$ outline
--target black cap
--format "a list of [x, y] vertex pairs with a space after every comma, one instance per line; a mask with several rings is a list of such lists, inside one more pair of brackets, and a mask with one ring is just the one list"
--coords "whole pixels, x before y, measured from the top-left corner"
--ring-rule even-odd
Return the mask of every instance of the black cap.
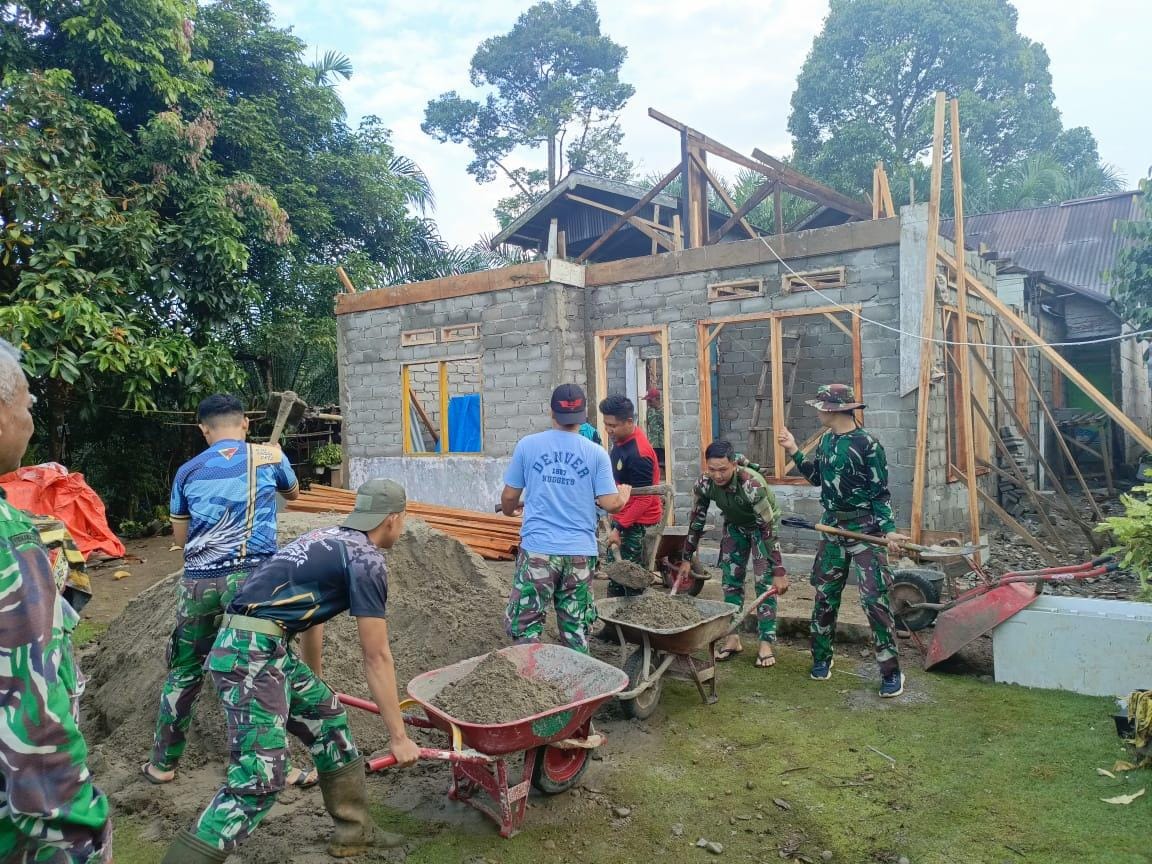
[[554, 390], [551, 399], [551, 409], [557, 422], [563, 425], [579, 425], [587, 421], [587, 403], [585, 394], [581, 387], [575, 384], [564, 384]]

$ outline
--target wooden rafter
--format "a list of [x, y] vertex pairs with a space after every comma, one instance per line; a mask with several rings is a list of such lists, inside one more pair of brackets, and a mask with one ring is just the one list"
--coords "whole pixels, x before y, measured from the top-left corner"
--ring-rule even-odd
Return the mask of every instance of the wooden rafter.
[[[710, 170], [703, 159], [695, 153], [691, 153], [690, 158], [695, 162], [705, 178], [733, 215], [738, 214], [740, 207], [735, 202], [721, 183]], [[743, 216], [738, 217], [738, 222], [752, 240], [759, 236]]]
[[[708, 246], [718, 242], [738, 221], [742, 220], [765, 199], [779, 189], [778, 181], [770, 180], [765, 180], [716, 232], [709, 233]], [[780, 233], [779, 226], [776, 233]]]
[[679, 165], [667, 174], [650, 190], [622, 215], [586, 249], [577, 257], [576, 262], [582, 263], [612, 237], [623, 225], [628, 224], [628, 219], [635, 216], [675, 179], [682, 172]]
[[861, 219], [869, 219], [871, 210], [861, 202], [855, 200], [796, 171], [758, 148], [754, 148], [753, 156], [777, 172], [783, 184], [797, 194]]

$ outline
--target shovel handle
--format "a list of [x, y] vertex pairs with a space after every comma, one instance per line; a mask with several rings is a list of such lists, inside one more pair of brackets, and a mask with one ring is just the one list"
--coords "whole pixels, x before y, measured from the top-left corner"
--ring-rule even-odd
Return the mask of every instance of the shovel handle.
[[779, 594], [778, 590], [773, 586], [768, 589], [757, 597], [736, 617], [725, 635], [726, 636], [733, 635], [742, 624], [747, 617], [762, 603], [768, 599]]
[[[492, 760], [487, 756], [476, 751], [463, 752], [434, 748], [419, 748], [419, 760], [443, 761], [455, 763], [474, 764], [489, 764]], [[366, 764], [366, 770], [370, 772], [376, 772], [395, 767], [397, 763], [396, 757], [390, 754], [377, 758], [368, 760]]]

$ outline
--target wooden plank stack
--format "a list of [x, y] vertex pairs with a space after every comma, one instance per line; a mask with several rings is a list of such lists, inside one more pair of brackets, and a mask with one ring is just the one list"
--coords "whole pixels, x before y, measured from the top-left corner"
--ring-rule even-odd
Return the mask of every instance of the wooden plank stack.
[[[410, 515], [459, 540], [487, 560], [513, 560], [518, 546], [522, 519], [495, 514], [487, 514], [469, 510], [449, 508], [409, 501], [407, 509]], [[287, 503], [286, 509], [290, 511], [313, 513], [349, 513], [355, 507], [355, 492], [313, 483], [309, 491], [302, 491], [299, 499]]]

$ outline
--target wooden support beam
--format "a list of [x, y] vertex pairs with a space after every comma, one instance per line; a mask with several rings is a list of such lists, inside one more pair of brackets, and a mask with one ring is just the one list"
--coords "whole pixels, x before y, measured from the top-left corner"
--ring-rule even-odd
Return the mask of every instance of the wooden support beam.
[[830, 322], [851, 338], [853, 337], [853, 333], [852, 329], [837, 318], [834, 313], [825, 312], [824, 315]]
[[945, 96], [943, 92], [936, 92], [931, 177], [931, 195], [929, 200], [926, 244], [927, 272], [920, 332], [922, 337], [920, 359], [917, 424], [915, 444], [913, 489], [911, 511], [911, 540], [919, 544], [922, 538], [924, 497], [927, 477], [928, 424], [930, 406], [931, 372], [934, 349], [937, 262], [936, 257], [939, 235], [939, 209], [942, 184]]
[[699, 248], [705, 245], [708, 230], [709, 212], [706, 178], [700, 166], [704, 164], [706, 157], [698, 138], [690, 131], [686, 136], [684, 151], [686, 155], [685, 169], [684, 173], [687, 185], [687, 248]]
[[1066, 552], [1068, 548], [1064, 537], [1056, 528], [1047, 515], [1048, 508], [1040, 498], [1032, 484], [1027, 480], [999, 432], [973, 393], [970, 401], [973, 409], [983, 422], [1009, 470], [1005, 471], [992, 463], [985, 463], [988, 468], [998, 475], [1020, 486], [1028, 497], [1034, 508], [1039, 519], [1044, 523], [1050, 538]]
[[[565, 193], [564, 197], [574, 202], [610, 213], [622, 217], [626, 217], [629, 223], [652, 240], [654, 244], [659, 244], [670, 250], [674, 249], [672, 239], [663, 235], [651, 221], [637, 216], [627, 216], [626, 212], [604, 204], [569, 193]], [[658, 226], [659, 229], [668, 230], [665, 226]]]
[[[716, 232], [709, 233], [708, 246], [717, 243], [739, 221], [743, 219], [775, 190], [779, 189], [777, 181], [766, 180], [751, 195]], [[780, 233], [779, 228], [775, 233]]]
[[719, 335], [725, 325], [725, 322], [718, 322], [709, 331], [706, 327], [706, 339], [705, 344], [710, 345]]
[[[1100, 539], [1094, 532], [1091, 525], [1083, 520], [1063, 486], [1059, 481], [1034, 437], [1024, 429], [1017, 429], [1048, 473], [1050, 481], [1068, 516], [1082, 530], [1093, 549], [1100, 549]], [[998, 399], [1007, 401], [1007, 395], [992, 371], [977, 351], [971, 349], [971, 355], [977, 366], [992, 385]]]
[[[1152, 438], [1146, 433], [1117, 406], [1106, 397], [1067, 360], [1006, 304], [1001, 301], [994, 291], [977, 279], [972, 279], [969, 283], [972, 290], [1000, 316], [1003, 323], [1018, 333], [1039, 350], [1066, 378], [1070, 380], [1141, 446], [1148, 452], [1152, 452]], [[949, 266], [956, 269], [957, 261], [945, 251], [939, 250], [938, 255]]]
[[[781, 234], [785, 232], [785, 227], [783, 219], [783, 203], [782, 199], [783, 191], [780, 183], [776, 183], [773, 192], [773, 210], [774, 220], [773, 229], [775, 234]], [[818, 204], [816, 209], [820, 209]]]
[[881, 198], [879, 177], [882, 163], [877, 162], [874, 167], [872, 179], [872, 194], [871, 198], [872, 210], [872, 219], [878, 219], [881, 215]]
[[782, 476], [785, 455], [783, 447], [779, 442], [778, 437], [781, 431], [785, 427], [784, 408], [783, 347], [782, 343], [783, 329], [780, 317], [770, 318], [771, 377], [772, 389], [772, 434], [770, 443], [773, 451], [773, 476]]
[[[708, 168], [704, 158], [694, 152], [689, 155], [695, 161], [705, 180], [710, 184], [733, 215], [738, 214], [740, 209], [719, 180]], [[759, 236], [744, 217], [738, 216], [738, 222], [752, 240]]]
[[342, 266], [337, 266], [336, 268], [337, 274], [346, 292], [352, 294], [356, 293], [356, 289]]
[[[1055, 436], [1065, 458], [1079, 483], [1081, 489], [1093, 511], [1094, 516], [1098, 522], [1103, 522], [1105, 517], [1091, 493], [1084, 477], [1059, 431], [1058, 424], [1043, 396], [1027, 365], [1025, 354], [1024, 360], [1021, 364], [1021, 370], [1033, 396], [1037, 400], [1042, 415], [1046, 420], [1050, 428], [1055, 432]], [[1021, 354], [1025, 349], [1018, 347], [1011, 349], [1016, 354]], [[1058, 482], [1054, 476], [1050, 478], [1054, 485]], [[1047, 471], [1052, 475], [1052, 469], [1046, 466]]]
[[754, 157], [779, 173], [783, 185], [815, 201], [861, 219], [869, 219], [870, 209], [862, 203], [842, 194], [835, 190], [796, 171], [758, 148], [753, 149]]
[[672, 229], [673, 235], [674, 251], [678, 251], [683, 250], [684, 246], [681, 215], [679, 213], [675, 213], [672, 218]]
[[717, 326], [710, 334], [708, 325], [702, 322], [697, 323], [697, 378], [700, 403], [698, 412], [699, 440], [701, 444], [700, 461], [701, 471], [707, 467], [703, 455], [706, 444], [712, 441], [712, 388], [710, 354], [711, 341], [719, 334], [721, 326]]
[[[807, 452], [809, 448], [819, 441], [823, 436], [827, 430], [821, 428], [814, 433], [797, 448], [802, 454]], [[797, 467], [795, 463], [792, 459], [786, 459], [787, 463], [783, 471], [778, 472], [777, 477], [785, 476]]]
[[[958, 352], [960, 388], [965, 404], [959, 405], [962, 437], [965, 443], [963, 455], [964, 463], [961, 467], [967, 478], [969, 532], [973, 543], [979, 543], [980, 531], [979, 499], [977, 493], [975, 456], [976, 444], [974, 434], [971, 402], [972, 386], [970, 357], [975, 351], [962, 350]], [[952, 99], [950, 103], [955, 244], [958, 256], [962, 258], [964, 247], [964, 216], [961, 142], [958, 100]], [[961, 267], [957, 273], [957, 314], [961, 342], [971, 342], [971, 329], [968, 314], [967, 267]], [[972, 556], [980, 564], [979, 551]]]
[[681, 168], [678, 166], [667, 174], [650, 190], [642, 197], [587, 248], [576, 259], [576, 263], [582, 263], [605, 243], [632, 217], [636, 215], [647, 205], [680, 174]]

